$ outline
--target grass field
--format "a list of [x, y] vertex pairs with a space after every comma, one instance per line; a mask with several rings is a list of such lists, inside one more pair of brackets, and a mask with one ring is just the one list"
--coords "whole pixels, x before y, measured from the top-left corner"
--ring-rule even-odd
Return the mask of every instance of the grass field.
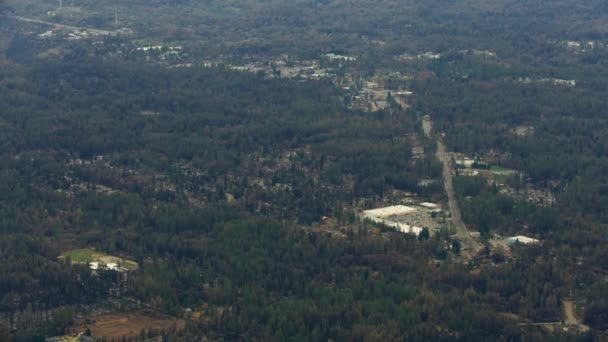
[[67, 251], [62, 254], [59, 258], [64, 259], [69, 257], [72, 263], [79, 264], [87, 264], [94, 261], [99, 262], [106, 264], [111, 263], [115, 263], [127, 269], [133, 270], [138, 268], [138, 264], [134, 261], [114, 256], [109, 255], [95, 251], [91, 249], [74, 249], [76, 250]]
[[514, 172], [514, 170], [498, 166], [494, 165], [493, 164], [490, 168], [490, 171], [495, 172]]
[[73, 263], [87, 263], [93, 261], [95, 261], [98, 256], [102, 256], [103, 254], [97, 252], [89, 249], [78, 249], [65, 252], [59, 258], [65, 258], [69, 257]]

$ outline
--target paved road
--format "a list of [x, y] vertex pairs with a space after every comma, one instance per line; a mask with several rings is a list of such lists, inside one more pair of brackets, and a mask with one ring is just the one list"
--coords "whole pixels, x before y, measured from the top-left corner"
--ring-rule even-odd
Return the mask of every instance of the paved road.
[[16, 20], [35, 24], [39, 24], [43, 25], [52, 26], [56, 28], [72, 30], [77, 30], [86, 31], [92, 34], [99, 35], [112, 35], [116, 32], [105, 30], [88, 28], [66, 25], [35, 19], [17, 16], [1, 15], [0, 14], [0, 18], [4, 18]]
[[[444, 144], [440, 137], [436, 139], [437, 145], [436, 156], [438, 160], [442, 162], [443, 166], [443, 181], [446, 193], [448, 197], [450, 211], [453, 225], [456, 231], [456, 236], [462, 245], [462, 254], [471, 256], [476, 254], [483, 246], [473, 239], [466, 228], [462, 219], [458, 203], [453, 186], [451, 163]], [[425, 118], [422, 123], [424, 132], [427, 137], [431, 137], [432, 123], [430, 119]]]
[[471, 253], [475, 254], [483, 247], [471, 237], [463, 222], [453, 186], [451, 162], [446, 150], [445, 146], [441, 140], [437, 138], [437, 150], [436, 155], [443, 165], [443, 181], [445, 190], [448, 197], [450, 211], [453, 225], [456, 231], [456, 235], [462, 244], [462, 248], [465, 253]]

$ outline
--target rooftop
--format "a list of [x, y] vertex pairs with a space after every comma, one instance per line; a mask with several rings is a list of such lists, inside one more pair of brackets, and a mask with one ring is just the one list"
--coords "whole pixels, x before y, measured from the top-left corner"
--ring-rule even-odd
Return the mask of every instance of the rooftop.
[[430, 209], [437, 209], [438, 207], [438, 205], [433, 203], [427, 202], [423, 202], [419, 204], [421, 206]]
[[414, 208], [401, 205], [397, 205], [393, 206], [363, 211], [363, 214], [368, 217], [372, 216], [380, 218], [385, 218], [402, 215], [406, 215], [414, 212], [417, 210]]
[[528, 244], [536, 244], [540, 242], [538, 239], [536, 239], [520, 235], [520, 236], [509, 237], [507, 241], [511, 244], [517, 243]]

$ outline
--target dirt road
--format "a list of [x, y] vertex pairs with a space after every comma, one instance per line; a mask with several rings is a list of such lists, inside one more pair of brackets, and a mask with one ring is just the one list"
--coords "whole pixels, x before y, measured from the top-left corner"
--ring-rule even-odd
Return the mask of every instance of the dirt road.
[[73, 30], [86, 31], [91, 34], [98, 35], [112, 35], [116, 32], [104, 30], [88, 28], [66, 25], [61, 24], [40, 20], [36, 19], [17, 16], [1, 15], [0, 14], [0, 18], [5, 18], [34, 24], [38, 24], [50, 26], [61, 29]]
[[584, 324], [576, 318], [573, 301], [567, 299], [562, 301], [563, 309], [563, 317], [561, 321], [555, 322], [548, 322], [526, 323], [520, 323], [521, 326], [538, 326], [542, 327], [551, 332], [563, 330], [568, 330], [572, 328], [572, 327], [576, 327], [578, 333], [585, 333], [589, 331], [590, 327]]
[[432, 123], [431, 119], [425, 118], [422, 120], [422, 126], [424, 134], [429, 138], [431, 137]]
[[589, 327], [581, 322], [577, 319], [574, 310], [574, 305], [572, 300], [563, 300], [564, 318], [566, 324], [578, 326], [580, 330], [581, 331], [585, 332], [589, 330]]
[[410, 105], [400, 96], [397, 95], [393, 97], [394, 101], [398, 104], [404, 109], [406, 109], [410, 108]]

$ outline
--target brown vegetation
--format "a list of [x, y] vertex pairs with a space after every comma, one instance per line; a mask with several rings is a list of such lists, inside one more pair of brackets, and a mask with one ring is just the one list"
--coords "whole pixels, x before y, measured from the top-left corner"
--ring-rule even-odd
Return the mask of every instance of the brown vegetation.
[[184, 328], [185, 324], [185, 320], [148, 312], [140, 312], [103, 314], [92, 318], [92, 324], [83, 327], [82, 330], [89, 328], [93, 337], [101, 338], [104, 337], [108, 339], [117, 338], [124, 336], [130, 337], [139, 335], [142, 330], [148, 331], [161, 330], [167, 330], [171, 329], [180, 330]]

